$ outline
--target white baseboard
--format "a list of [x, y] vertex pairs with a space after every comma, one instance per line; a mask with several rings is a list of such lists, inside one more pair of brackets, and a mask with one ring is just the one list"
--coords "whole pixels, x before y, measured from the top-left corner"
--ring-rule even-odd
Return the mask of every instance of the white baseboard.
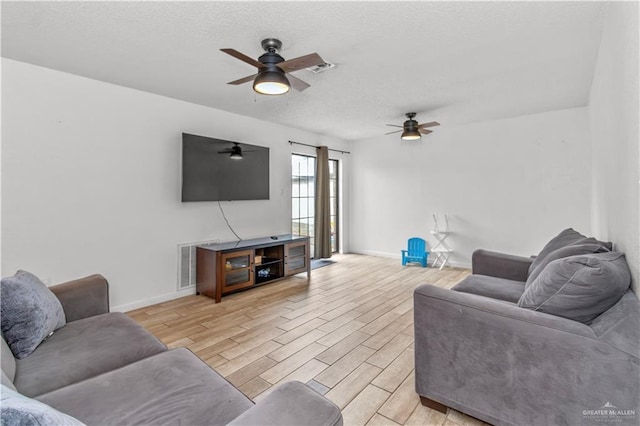
[[[196, 291], [195, 286], [187, 289], [149, 298], [126, 304], [111, 307], [110, 312], [126, 312], [137, 309], [183, 297], [195, 294]], [[396, 259], [401, 260], [401, 255], [384, 252], [365, 250], [360, 251], [350, 251], [349, 253]], [[448, 262], [451, 266], [456, 267], [470, 269], [472, 265], [455, 262]]]
[[[374, 256], [387, 258], [391, 258], [401, 260], [402, 257], [401, 254], [396, 254], [385, 252], [381, 252], [368, 250], [354, 251], [353, 250], [349, 253]], [[453, 262], [449, 261], [448, 265], [459, 268], [471, 269], [471, 264], [469, 263]], [[429, 260], [433, 260], [432, 259], [431, 255]], [[431, 263], [428, 264], [431, 265]]]
[[195, 286], [193, 287], [171, 293], [165, 294], [160, 296], [156, 296], [149, 298], [126, 304], [110, 307], [110, 312], [126, 312], [137, 309], [164, 302], [186, 296], [193, 295], [197, 292]]
[[386, 252], [381, 252], [369, 250], [365, 250], [357, 251], [351, 250], [350, 253], [357, 254], [367, 255], [372, 256], [388, 258], [392, 258], [401, 259], [401, 254], [394, 254]]

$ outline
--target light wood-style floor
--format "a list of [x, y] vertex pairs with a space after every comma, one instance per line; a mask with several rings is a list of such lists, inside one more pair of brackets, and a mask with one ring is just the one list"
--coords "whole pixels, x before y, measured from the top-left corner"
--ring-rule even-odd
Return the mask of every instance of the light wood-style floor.
[[345, 425], [483, 425], [479, 421], [453, 410], [446, 415], [422, 406], [414, 389], [413, 289], [420, 284], [427, 283], [449, 288], [469, 274], [469, 270], [450, 268], [442, 270], [412, 266], [401, 267], [399, 260], [358, 255], [338, 255], [333, 257], [337, 263], [314, 270], [308, 283], [305, 274], [225, 297], [219, 305], [206, 296], [191, 296], [129, 312], [129, 316], [144, 326], [171, 348], [187, 347], [250, 398], [257, 401], [276, 385], [293, 379], [306, 383], [341, 407]]

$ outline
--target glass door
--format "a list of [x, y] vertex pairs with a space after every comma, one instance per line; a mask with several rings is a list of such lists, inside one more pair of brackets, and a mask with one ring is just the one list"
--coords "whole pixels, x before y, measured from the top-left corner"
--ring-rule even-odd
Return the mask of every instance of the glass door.
[[308, 246], [306, 241], [289, 243], [285, 246], [285, 266], [286, 270], [284, 274], [289, 275], [306, 271], [308, 259], [309, 257], [307, 252]]
[[254, 282], [253, 277], [253, 250], [245, 250], [241, 251], [228, 253], [224, 253], [221, 257], [222, 264], [224, 269], [222, 284], [222, 291], [224, 292], [252, 286]]
[[292, 157], [292, 234], [296, 236], [310, 236], [310, 250], [312, 256], [314, 251], [315, 199], [315, 177], [316, 159], [315, 157], [293, 154]]
[[331, 252], [334, 253], [338, 252], [339, 248], [338, 219], [338, 202], [339, 198], [338, 189], [338, 160], [329, 160], [330, 197], [330, 234]]
[[[292, 154], [292, 234], [299, 236], [308, 236], [310, 240], [310, 252], [312, 256], [314, 252], [315, 200], [315, 179], [316, 161], [315, 157], [297, 154]], [[338, 160], [329, 159], [330, 190], [330, 207], [331, 251], [336, 253], [339, 249], [339, 192]]]

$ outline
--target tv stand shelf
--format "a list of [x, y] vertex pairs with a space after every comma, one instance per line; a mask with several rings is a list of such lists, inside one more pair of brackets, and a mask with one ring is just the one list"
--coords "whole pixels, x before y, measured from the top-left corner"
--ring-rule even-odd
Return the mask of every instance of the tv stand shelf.
[[309, 237], [289, 235], [280, 235], [275, 238], [269, 237], [225, 243], [204, 245], [196, 247], [196, 293], [201, 294], [214, 298], [218, 304], [223, 296], [238, 291], [269, 283], [303, 272], [307, 272], [307, 279], [310, 279], [310, 268]]

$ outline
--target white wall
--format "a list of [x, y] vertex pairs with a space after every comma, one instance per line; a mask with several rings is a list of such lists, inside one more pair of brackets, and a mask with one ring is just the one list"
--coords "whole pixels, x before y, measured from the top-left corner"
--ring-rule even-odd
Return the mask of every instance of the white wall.
[[575, 108], [507, 119], [450, 127], [445, 123], [417, 142], [402, 142], [397, 134], [353, 143], [350, 239], [350, 248], [355, 252], [398, 256], [410, 236], [424, 236], [432, 247], [435, 241], [428, 232], [433, 228], [432, 213], [449, 214], [452, 234], [449, 240], [455, 251], [451, 263], [469, 267], [473, 250], [481, 248], [528, 256], [538, 252], [549, 239], [565, 228], [571, 227], [584, 233], [590, 233], [590, 171], [591, 161], [586, 108]]
[[[185, 132], [270, 147], [270, 201], [222, 202], [230, 223], [243, 239], [290, 232], [291, 204], [291, 140], [345, 149], [348, 145], [342, 141], [209, 108], [10, 60], [2, 59], [2, 276], [12, 275], [18, 268], [30, 270], [50, 285], [94, 273], [101, 273], [110, 281], [112, 309], [128, 309], [177, 296], [177, 244], [214, 239], [229, 241], [236, 239], [226, 226], [216, 202], [180, 203], [181, 132]], [[348, 159], [342, 158], [345, 173], [348, 177]]]
[[594, 234], [602, 239], [614, 241], [617, 250], [625, 252], [632, 272], [636, 293], [638, 288], [640, 257], [640, 197], [639, 110], [638, 103], [640, 98], [639, 83], [639, 21], [638, 2], [613, 2], [609, 4], [589, 99], [589, 117], [593, 156], [593, 173], [592, 226]]

